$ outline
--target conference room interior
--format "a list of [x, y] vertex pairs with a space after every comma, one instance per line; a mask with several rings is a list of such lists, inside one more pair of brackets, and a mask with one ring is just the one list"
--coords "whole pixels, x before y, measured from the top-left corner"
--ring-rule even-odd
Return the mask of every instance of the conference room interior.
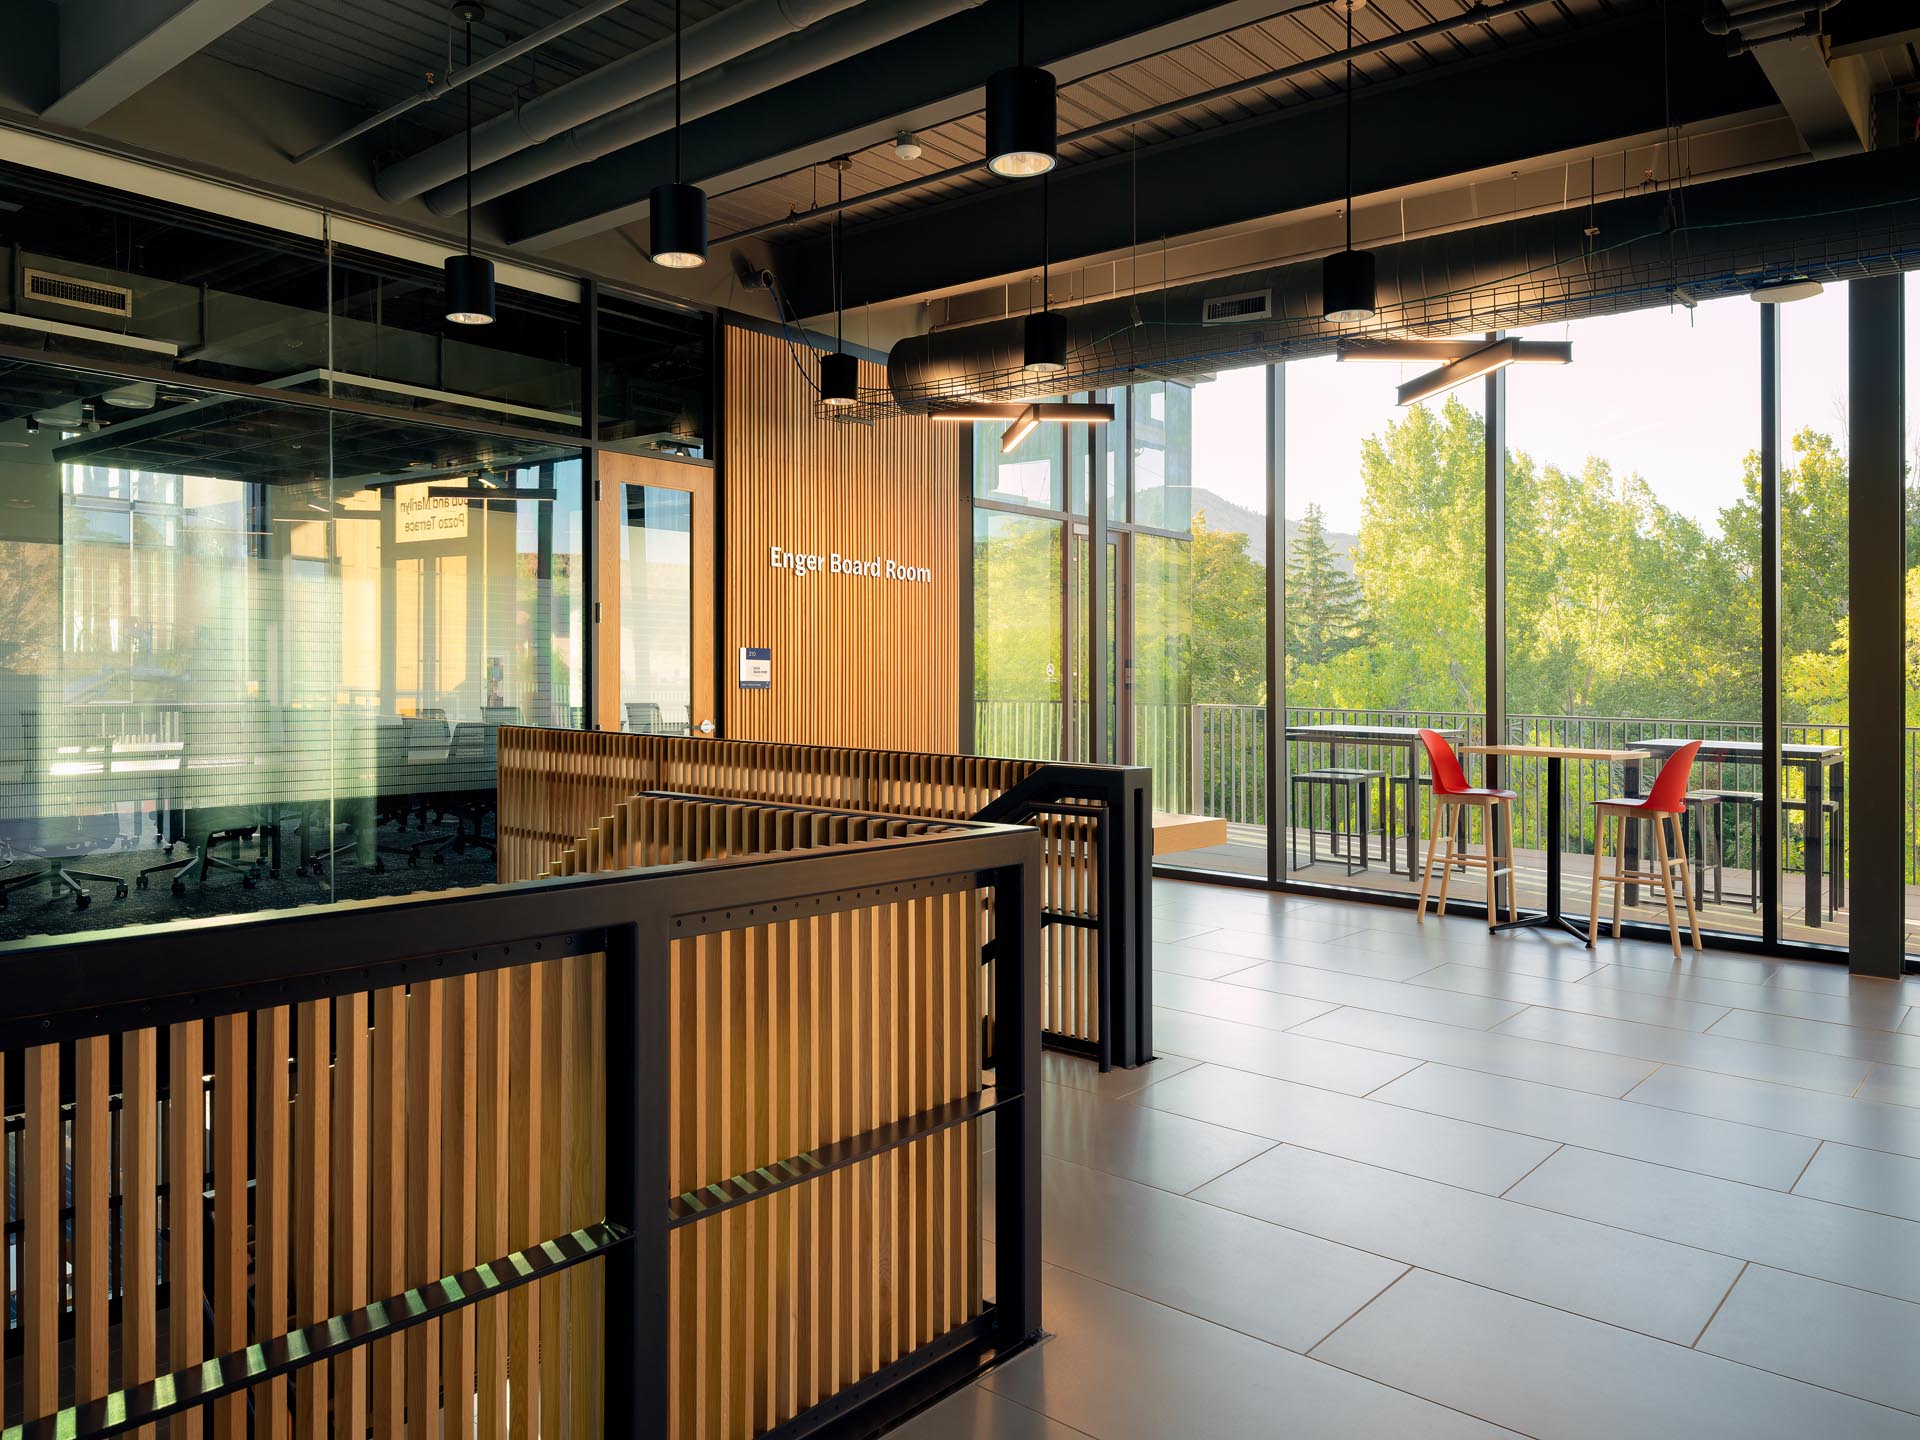
[[390, 0], [166, 0], [137, 18], [94, 0], [25, 0], [17, 55], [0, 57], [0, 989], [0, 1427], [10, 1436], [586, 1437], [1153, 1440], [1160, 1436], [1920, 1436], [1920, 806], [1920, 33], [1897, 0], [1124, 0], [1097, 8], [986, 0]]

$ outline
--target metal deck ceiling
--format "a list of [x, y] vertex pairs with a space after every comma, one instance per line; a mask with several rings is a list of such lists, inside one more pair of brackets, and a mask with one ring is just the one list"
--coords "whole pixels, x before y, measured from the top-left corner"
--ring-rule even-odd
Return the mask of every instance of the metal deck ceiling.
[[[459, 67], [464, 39], [444, 0], [277, 0], [206, 47], [208, 55], [316, 92], [372, 113], [425, 89], [430, 73], [437, 78]], [[474, 113], [477, 123], [603, 65], [672, 36], [674, 0], [629, 0], [624, 4], [475, 82]], [[475, 60], [580, 9], [574, 0], [485, 0], [485, 18], [474, 27]], [[393, 121], [386, 141], [411, 149], [459, 132], [464, 120], [464, 101], [457, 91]], [[739, 0], [684, 0], [683, 23], [688, 29]]]
[[[1344, 12], [1333, 3], [1291, 11], [1061, 86], [1059, 101], [1060, 130], [1073, 131], [1338, 52], [1346, 46]], [[1558, 0], [1557, 4], [1452, 34], [1393, 47], [1355, 63], [1356, 86], [1430, 69], [1651, 7], [1653, 0]], [[1337, 68], [1190, 107], [1126, 130], [1062, 148], [1062, 165], [1124, 153], [1132, 144], [1150, 146], [1338, 94], [1341, 76]], [[981, 158], [984, 118], [978, 113], [917, 134], [925, 153], [910, 164], [896, 159], [889, 144], [856, 153], [844, 184], [849, 199]], [[710, 199], [710, 210], [717, 235], [772, 221], [833, 199], [835, 174], [820, 166]], [[1372, 0], [1354, 16], [1355, 43], [1384, 38], [1471, 12], [1475, 0]], [[849, 222], [878, 219], [1003, 183], [980, 166], [975, 173], [941, 181], [847, 211]], [[783, 238], [800, 238], [825, 226], [813, 220], [782, 231]]]

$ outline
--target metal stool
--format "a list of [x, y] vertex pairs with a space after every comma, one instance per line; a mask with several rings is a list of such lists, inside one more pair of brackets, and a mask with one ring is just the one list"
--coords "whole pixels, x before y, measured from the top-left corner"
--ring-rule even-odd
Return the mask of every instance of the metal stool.
[[[1306, 789], [1309, 854], [1306, 865], [1318, 864], [1317, 842], [1321, 832], [1316, 825], [1316, 796], [1323, 789], [1328, 803], [1329, 860], [1340, 860], [1348, 877], [1370, 867], [1369, 841], [1372, 787], [1376, 781], [1384, 785], [1387, 776], [1380, 770], [1330, 768], [1296, 773], [1290, 777], [1290, 794], [1297, 814], [1299, 791]], [[1297, 853], [1297, 827], [1289, 827], [1289, 860], [1291, 870], [1303, 869]]]

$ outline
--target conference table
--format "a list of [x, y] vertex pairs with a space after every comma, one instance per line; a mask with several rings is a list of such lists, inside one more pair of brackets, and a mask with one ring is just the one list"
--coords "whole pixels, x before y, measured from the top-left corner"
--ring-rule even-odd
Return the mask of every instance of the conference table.
[[[1495, 757], [1544, 759], [1546, 763], [1546, 894], [1544, 911], [1522, 914], [1519, 919], [1497, 924], [1492, 928], [1502, 931], [1530, 927], [1560, 928], [1590, 944], [1587, 926], [1567, 919], [1562, 912], [1562, 772], [1564, 760], [1619, 763], [1626, 767], [1626, 791], [1630, 796], [1638, 793], [1639, 765], [1650, 758], [1650, 749], [1607, 749], [1546, 745], [1509, 744], [1462, 746], [1462, 754]], [[1509, 877], [1509, 886], [1517, 880], [1517, 869]], [[1494, 905], [1495, 895], [1486, 897], [1490, 907]], [[1484, 842], [1490, 846], [1494, 843], [1490, 833]]]
[[[1826, 861], [1823, 811], [1829, 795], [1835, 805], [1833, 904], [1844, 904], [1845, 884], [1845, 753], [1839, 744], [1792, 743], [1779, 746], [1782, 770], [1795, 769], [1802, 774], [1807, 811], [1806, 842], [1803, 853], [1806, 894], [1804, 925], [1817, 929], [1822, 923], [1821, 884]], [[1703, 740], [1695, 763], [1761, 767], [1766, 747], [1758, 740]], [[1692, 741], [1683, 737], [1639, 741], [1650, 751], [1665, 758]], [[1832, 769], [1831, 785], [1826, 773]]]
[[[1404, 749], [1408, 758], [1406, 776], [1386, 776], [1386, 848], [1390, 874], [1395, 871], [1392, 829], [1395, 817], [1394, 786], [1403, 780], [1407, 786], [1406, 873], [1410, 879], [1415, 876], [1418, 863], [1418, 775], [1423, 748], [1419, 736], [1423, 727], [1351, 723], [1289, 725], [1284, 734], [1288, 742], [1326, 744], [1335, 755], [1343, 748], [1356, 747]], [[1464, 733], [1457, 728], [1439, 728], [1434, 732], [1451, 743], [1458, 740]]]

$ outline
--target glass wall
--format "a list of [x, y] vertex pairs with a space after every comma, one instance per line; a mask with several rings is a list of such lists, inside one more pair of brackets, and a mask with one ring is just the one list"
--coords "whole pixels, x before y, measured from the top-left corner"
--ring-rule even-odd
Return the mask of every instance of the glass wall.
[[[1193, 384], [1179, 428], [1187, 431], [1189, 461], [1155, 469], [1154, 480], [1171, 473], [1189, 485], [1150, 489], [1161, 517], [1177, 521], [1188, 537], [1175, 543], [1141, 533], [1135, 539], [1137, 557], [1164, 546], [1183, 556], [1190, 630], [1181, 659], [1184, 672], [1183, 710], [1162, 723], [1164, 731], [1186, 738], [1176, 751], [1181, 767], [1162, 760], [1156, 774], [1168, 772], [1168, 783], [1156, 785], [1156, 800], [1163, 808], [1226, 821], [1225, 843], [1169, 854], [1168, 863], [1185, 868], [1264, 876], [1267, 868], [1266, 759], [1268, 710], [1266, 594], [1270, 467], [1268, 449], [1269, 369], [1257, 365], [1221, 373]], [[1133, 639], [1148, 654], [1170, 647], [1152, 625], [1143, 628], [1138, 600]]]
[[1821, 295], [1780, 307], [1781, 386], [1782, 774], [1781, 935], [1787, 940], [1844, 947], [1848, 940], [1847, 884], [1848, 628], [1849, 581], [1848, 285], [1828, 284]]
[[[582, 305], [502, 285], [495, 325], [452, 327], [441, 316], [438, 272], [370, 253], [321, 246], [0, 167], [0, 563], [0, 844], [0, 939], [493, 881], [498, 727], [583, 724], [588, 663]], [[617, 439], [636, 440], [671, 408], [667, 430], [701, 451], [709, 424], [706, 319], [669, 344], [650, 334], [626, 346], [602, 407]], [[648, 632], [648, 684], [684, 688], [687, 655]], [[631, 340], [643, 308], [614, 303], [612, 315]]]
[[1912, 955], [1920, 954], [1920, 860], [1920, 271], [1904, 278], [1905, 330], [1905, 457], [1906, 514], [1905, 659], [1906, 722], [1904, 788], [1906, 799], [1906, 850], [1904, 873], [1907, 886], [1906, 917], [1907, 952]]
[[[1573, 364], [1516, 366], [1507, 371], [1506, 636], [1508, 740], [1598, 750], [1647, 749], [1649, 762], [1565, 762], [1560, 797], [1565, 910], [1583, 918], [1589, 910], [1596, 799], [1644, 790], [1674, 745], [1697, 739], [1706, 743], [1692, 775], [1684, 835], [1696, 864], [1696, 898], [1707, 927], [1759, 934], [1759, 748], [1762, 698], [1759, 571], [1760, 309], [1742, 297], [1687, 308], [1653, 309], [1528, 330], [1522, 338], [1572, 342]], [[1511, 761], [1506, 782], [1520, 793], [1517, 825], [1523, 904], [1542, 904], [1548, 829], [1545, 761]], [[1648, 887], [1628, 887], [1623, 918], [1665, 923], [1664, 898]], [[1638, 826], [1628, 841], [1638, 856], [1652, 839]]]
[[[1405, 892], [1418, 886], [1416, 838], [1427, 835], [1423, 756], [1416, 751], [1415, 728], [1431, 725], [1459, 746], [1485, 738], [1485, 423], [1479, 382], [1407, 408], [1396, 405], [1396, 385], [1430, 366], [1324, 359], [1289, 364], [1285, 371], [1285, 815], [1281, 868], [1285, 879]], [[1469, 875], [1456, 878], [1454, 893], [1478, 900], [1481, 891]]]

